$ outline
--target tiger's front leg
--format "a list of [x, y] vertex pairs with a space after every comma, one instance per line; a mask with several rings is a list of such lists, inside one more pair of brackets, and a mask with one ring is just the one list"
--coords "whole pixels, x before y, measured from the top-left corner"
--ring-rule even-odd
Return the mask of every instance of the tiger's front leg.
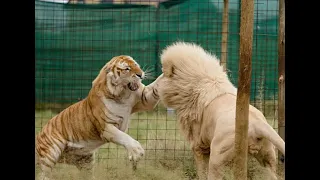
[[139, 142], [132, 138], [132, 137], [116, 128], [115, 126], [107, 123], [104, 131], [102, 135], [107, 141], [112, 142], [116, 144], [121, 145], [127, 149], [128, 157], [130, 161], [133, 161], [134, 166], [140, 160], [144, 154], [144, 150]]

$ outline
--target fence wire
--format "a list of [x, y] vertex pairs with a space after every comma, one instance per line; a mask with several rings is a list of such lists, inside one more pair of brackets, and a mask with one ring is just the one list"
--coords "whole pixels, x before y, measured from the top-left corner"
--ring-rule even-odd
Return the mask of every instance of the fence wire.
[[[91, 83], [98, 73], [101, 67], [114, 56], [125, 54], [129, 55], [136, 59], [143, 68], [152, 71], [155, 78], [161, 73], [159, 55], [164, 47], [178, 40], [182, 40], [199, 44], [209, 51], [221, 58], [221, 47], [223, 0], [183, 0], [177, 1], [167, 0], [103, 1], [93, 1], [47, 2], [35, 0], [35, 34], [36, 70], [35, 74], [36, 86], [35, 120], [37, 133], [49, 119], [66, 107], [86, 97], [91, 87]], [[273, 0], [255, 0], [252, 70], [251, 101], [253, 105], [262, 111], [271, 125], [277, 130], [278, 58], [278, 0]], [[145, 156], [139, 166], [145, 169], [161, 166], [170, 169], [174, 169], [181, 166], [190, 177], [194, 175], [185, 169], [193, 169], [193, 157], [188, 144], [179, 129], [174, 111], [166, 108], [160, 103], [154, 111], [134, 114], [131, 118], [128, 134], [140, 142], [146, 151]], [[232, 82], [237, 85], [238, 75], [240, 11], [240, 0], [229, 0], [229, 13], [227, 59], [227, 72]], [[125, 148], [112, 144], [106, 144], [98, 151], [97, 158], [98, 162], [105, 161], [107, 166], [116, 164], [123, 160], [124, 164], [128, 165]], [[152, 83], [153, 79], [142, 81], [146, 84]]]

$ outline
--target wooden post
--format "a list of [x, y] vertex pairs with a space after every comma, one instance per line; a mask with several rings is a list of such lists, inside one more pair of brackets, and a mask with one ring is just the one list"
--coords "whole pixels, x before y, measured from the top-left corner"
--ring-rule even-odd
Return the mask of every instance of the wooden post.
[[249, 105], [250, 99], [251, 77], [251, 67], [252, 51], [253, 29], [254, 7], [254, 0], [241, 0], [241, 11], [240, 34], [240, 43], [239, 70], [238, 87], [236, 105], [236, 112], [235, 135], [235, 154], [236, 154], [234, 162], [234, 178], [237, 180], [247, 180], [247, 167], [248, 145], [248, 123]]
[[223, 65], [223, 70], [226, 71], [227, 65], [227, 50], [228, 46], [227, 45], [228, 37], [228, 33], [229, 17], [228, 18], [229, 12], [229, 0], [224, 0], [223, 16], [222, 23], [222, 36], [221, 53], [221, 59], [220, 64]]
[[[285, 101], [284, 103], [285, 97], [285, 4], [284, 0], [279, 0], [279, 21], [278, 42], [278, 79], [279, 77], [278, 86], [278, 132], [280, 136], [284, 141], [285, 139]], [[281, 156], [282, 152], [278, 151], [278, 157], [280, 163]]]

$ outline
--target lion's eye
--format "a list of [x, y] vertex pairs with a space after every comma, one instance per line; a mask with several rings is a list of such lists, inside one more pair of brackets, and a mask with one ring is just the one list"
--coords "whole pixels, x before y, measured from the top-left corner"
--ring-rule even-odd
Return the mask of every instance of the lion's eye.
[[128, 66], [125, 70], [129, 71], [130, 69]]

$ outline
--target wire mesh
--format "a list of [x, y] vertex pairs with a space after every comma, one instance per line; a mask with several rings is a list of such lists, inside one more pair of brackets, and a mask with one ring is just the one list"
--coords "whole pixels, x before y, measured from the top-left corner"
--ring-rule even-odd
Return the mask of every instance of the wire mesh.
[[[153, 72], [153, 76], [157, 77], [161, 72], [159, 55], [164, 47], [178, 40], [182, 40], [199, 44], [219, 57], [221, 56], [221, 45], [223, 0], [172, 0], [98, 1], [75, 1], [47, 2], [35, 0], [35, 35], [36, 69], [35, 76], [36, 84], [35, 89], [36, 93], [35, 120], [37, 133], [49, 119], [71, 104], [86, 97], [91, 87], [91, 83], [98, 73], [101, 67], [114, 56], [126, 54], [137, 60], [144, 70], [148, 69]], [[272, 126], [277, 129], [277, 71], [278, 57], [277, 53], [278, 21], [278, 0], [256, 0], [255, 4], [252, 70], [251, 103], [263, 112]], [[192, 177], [193, 157], [188, 144], [179, 130], [174, 111], [166, 108], [160, 103], [154, 111], [132, 114], [128, 134], [141, 143], [146, 152], [144, 159], [139, 165], [142, 169], [146, 169], [161, 166], [171, 169], [181, 167], [186, 175]], [[229, 0], [229, 12], [227, 68], [228, 74], [232, 82], [237, 85], [239, 49], [240, 0]], [[121, 162], [128, 164], [125, 148], [113, 144], [106, 144], [97, 153], [98, 162], [105, 161], [107, 167]], [[153, 79], [142, 81], [146, 84], [152, 83]]]

